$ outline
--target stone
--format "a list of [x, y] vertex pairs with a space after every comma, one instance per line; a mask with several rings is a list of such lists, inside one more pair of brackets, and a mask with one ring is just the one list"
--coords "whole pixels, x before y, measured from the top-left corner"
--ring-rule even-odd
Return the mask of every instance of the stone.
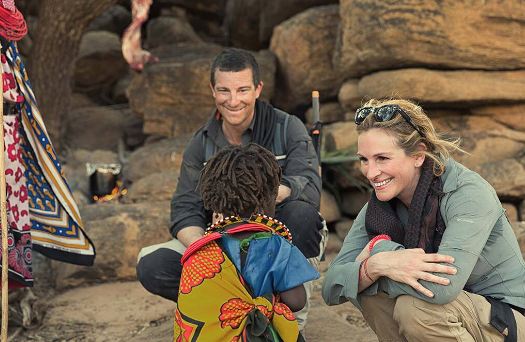
[[57, 262], [52, 262], [52, 270], [55, 274], [57, 289], [102, 282], [128, 280], [135, 280], [137, 256], [141, 248], [150, 245], [164, 242], [171, 238], [168, 230], [169, 220], [169, 202], [147, 202], [138, 204], [94, 204], [80, 207], [81, 215], [85, 224], [85, 230], [95, 245], [97, 255], [93, 267], [79, 266]]
[[337, 235], [333, 233], [329, 233], [328, 238], [325, 249], [325, 253], [328, 254], [338, 253], [342, 247], [343, 243], [343, 242]]
[[164, 139], [144, 146], [132, 152], [129, 157], [126, 165], [123, 171], [125, 179], [133, 183], [144, 177], [160, 172], [170, 172], [175, 178], [179, 171], [182, 161], [182, 154], [189, 137], [184, 138], [180, 138]]
[[124, 31], [131, 22], [132, 19], [130, 11], [123, 6], [117, 4], [104, 11], [89, 24], [86, 31], [108, 31], [116, 34], [120, 37]]
[[510, 129], [506, 125], [499, 123], [491, 117], [487, 116], [473, 116], [463, 115], [461, 116], [448, 116], [438, 117], [432, 120], [435, 127], [438, 132], [446, 132], [446, 136], [453, 138], [461, 137], [461, 146], [469, 154], [459, 153], [454, 153], [453, 156], [456, 160], [462, 163], [469, 168], [473, 169], [483, 164], [492, 162], [497, 163], [501, 160], [516, 157], [525, 147], [525, 137], [524, 133]]
[[[160, 63], [148, 64], [141, 73], [136, 73], [127, 91], [130, 106], [134, 112], [144, 118], [144, 133], [172, 137], [184, 134], [192, 134], [208, 120], [214, 107], [214, 103], [209, 86], [210, 68], [211, 61], [223, 48], [213, 44], [174, 44], [164, 45], [150, 52], [159, 57]], [[275, 58], [268, 50], [253, 53], [260, 65], [261, 73], [264, 82], [263, 99], [270, 99], [274, 88]]]
[[277, 106], [287, 110], [292, 110], [300, 105], [311, 103], [311, 90], [318, 90], [323, 98], [335, 97], [343, 80], [337, 69], [333, 68], [331, 52], [334, 50], [339, 21], [338, 5], [327, 6], [311, 8], [291, 18], [277, 26], [274, 31], [270, 45], [270, 50], [276, 55], [278, 62], [277, 89], [273, 100]]
[[392, 96], [414, 100], [419, 103], [449, 105], [453, 104], [467, 106], [491, 103], [510, 103], [518, 101], [525, 101], [525, 71], [443, 71], [413, 68], [415, 69], [402, 69], [390, 71], [379, 71], [363, 77], [358, 84], [358, 92], [360, 97], [367, 98], [387, 98]]
[[513, 158], [508, 158], [510, 159], [501, 160], [494, 162], [488, 162], [479, 166], [475, 169], [479, 174], [493, 186], [500, 198], [525, 198], [525, 169], [522, 163]]
[[170, 201], [176, 188], [179, 174], [180, 173], [171, 171], [156, 172], [145, 176], [139, 179], [129, 187], [127, 194], [124, 198], [124, 203], [133, 203], [151, 201]]
[[339, 239], [344, 241], [349, 232], [350, 231], [354, 221], [348, 218], [344, 218], [338, 222], [334, 225], [334, 227], [336, 234]]
[[155, 48], [161, 45], [180, 43], [199, 43], [203, 41], [195, 32], [190, 24], [184, 18], [178, 17], [161, 16], [150, 20], [147, 25], [146, 44], [149, 49]]
[[327, 151], [352, 150], [356, 151], [357, 146], [357, 142], [358, 136], [356, 126], [354, 122], [337, 122], [331, 124], [325, 125], [323, 129], [323, 139], [322, 143], [323, 147], [322, 150]]
[[329, 192], [323, 189], [321, 193], [320, 213], [327, 223], [331, 223], [337, 221], [341, 218], [341, 213], [338, 205], [334, 196]]
[[343, 110], [348, 111], [354, 112], [356, 109], [360, 107], [363, 102], [362, 97], [359, 93], [358, 87], [359, 79], [349, 79], [344, 82], [339, 90], [338, 96], [338, 100]]
[[511, 203], [502, 203], [502, 205], [506, 212], [507, 218], [508, 216], [509, 221], [514, 222], [519, 221], [518, 209], [517, 209], [516, 205], [515, 205]]
[[340, 0], [341, 25], [338, 48], [333, 62], [345, 77], [361, 76], [377, 70], [389, 70], [407, 67], [431, 67], [439, 69], [517, 70], [525, 68], [525, 43], [522, 26], [519, 21], [524, 10], [520, 1], [507, 1], [503, 2], [489, 1], [480, 3], [475, 6], [468, 2], [448, 0], [414, 1], [406, 0], [387, 2], [379, 0]]
[[370, 197], [370, 192], [354, 191], [345, 191], [342, 195], [341, 211], [346, 215], [348, 215], [352, 217], [356, 217], [357, 215], [368, 201], [369, 201]]
[[336, 4], [338, 0], [289, 0], [285, 1], [273, 0], [262, 1], [254, 0], [227, 0], [226, 11], [223, 25], [228, 35], [230, 41], [232, 45], [256, 50], [266, 47], [270, 41], [275, 26], [299, 13], [313, 7], [332, 4]]
[[495, 121], [515, 130], [521, 131], [525, 131], [525, 104], [508, 104], [510, 105], [489, 106], [479, 107], [475, 107], [470, 109], [470, 113], [473, 115], [486, 115], [491, 117]]
[[[337, 102], [329, 102], [327, 103], [321, 103], [319, 108], [320, 116], [320, 121], [325, 124], [336, 122], [344, 120], [344, 113], [339, 103]], [[310, 107], [305, 114], [306, 122], [313, 125], [313, 111]]]
[[128, 108], [124, 107], [120, 108], [107, 106], [94, 106], [90, 107], [83, 107], [73, 110], [68, 114], [65, 133], [65, 140], [69, 148], [75, 149], [98, 150], [108, 150], [117, 151], [119, 140], [123, 138], [125, 127], [132, 120], [133, 114]]
[[76, 90], [84, 92], [100, 90], [113, 84], [128, 71], [128, 66], [122, 55], [120, 39], [117, 34], [105, 31], [91, 31], [85, 33], [82, 38], [77, 59], [75, 63], [74, 72], [74, 82]]

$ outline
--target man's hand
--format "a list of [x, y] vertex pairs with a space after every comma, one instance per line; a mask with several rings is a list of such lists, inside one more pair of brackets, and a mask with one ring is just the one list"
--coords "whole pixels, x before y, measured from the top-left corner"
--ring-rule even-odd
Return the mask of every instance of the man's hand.
[[291, 195], [291, 188], [290, 188], [287, 186], [280, 184], [282, 185], [279, 185], [277, 197], [276, 202], [276, 204], [278, 204], [285, 200], [285, 199]]
[[183, 245], [187, 247], [194, 242], [199, 239], [204, 235], [204, 229], [200, 227], [196, 226], [190, 226], [182, 229], [178, 232], [176, 237]]

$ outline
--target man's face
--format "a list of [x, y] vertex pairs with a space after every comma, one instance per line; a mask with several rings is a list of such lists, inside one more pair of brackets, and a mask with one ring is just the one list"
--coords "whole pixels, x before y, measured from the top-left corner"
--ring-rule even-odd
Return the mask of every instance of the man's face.
[[222, 116], [223, 124], [235, 127], [247, 128], [250, 124], [253, 118], [256, 99], [260, 96], [263, 86], [261, 81], [256, 88], [253, 83], [252, 69], [248, 68], [241, 71], [235, 72], [222, 71], [218, 70], [215, 73], [215, 86], [211, 86], [213, 96], [215, 100], [215, 104]]

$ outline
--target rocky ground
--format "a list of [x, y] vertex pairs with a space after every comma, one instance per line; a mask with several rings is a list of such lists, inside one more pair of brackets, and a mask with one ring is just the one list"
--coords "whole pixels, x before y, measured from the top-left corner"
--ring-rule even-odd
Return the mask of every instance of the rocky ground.
[[[85, 342], [122, 341], [130, 342], [147, 341], [171, 341], [173, 337], [173, 317], [174, 303], [150, 294], [136, 281], [128, 281], [77, 287], [47, 298], [39, 298], [40, 304], [46, 308], [41, 326], [26, 330], [10, 328], [10, 342], [24, 342], [33, 341], [44, 342], [81, 341]], [[349, 303], [329, 308], [322, 299], [320, 293], [322, 277], [316, 284], [312, 305], [306, 330], [307, 341], [345, 341], [350, 335], [354, 341], [377, 341], [376, 337], [366, 324], [358, 310]], [[320, 266], [323, 274], [329, 262], [333, 257], [332, 253]]]

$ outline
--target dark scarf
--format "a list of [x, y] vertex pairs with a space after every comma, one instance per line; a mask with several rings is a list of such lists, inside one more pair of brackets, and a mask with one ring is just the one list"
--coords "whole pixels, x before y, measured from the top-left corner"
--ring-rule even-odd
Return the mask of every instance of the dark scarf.
[[274, 133], [277, 120], [277, 116], [273, 107], [273, 106], [268, 103], [263, 101], [257, 100], [255, 106], [255, 121], [252, 134], [253, 143], [254, 142], [264, 147], [270, 151], [272, 151], [272, 145], [274, 138]]
[[405, 227], [396, 215], [394, 200], [386, 202], [379, 201], [374, 192], [370, 199], [366, 213], [365, 222], [366, 229], [368, 234], [371, 238], [380, 234], [386, 234], [390, 236], [392, 240], [402, 245], [406, 248], [422, 248], [428, 253], [436, 253], [441, 242], [442, 236], [446, 228], [440, 213], [439, 202], [443, 194], [442, 190], [443, 186], [441, 180], [433, 174], [433, 162], [427, 158], [422, 167], [420, 178], [418, 183], [410, 205], [408, 223]]

